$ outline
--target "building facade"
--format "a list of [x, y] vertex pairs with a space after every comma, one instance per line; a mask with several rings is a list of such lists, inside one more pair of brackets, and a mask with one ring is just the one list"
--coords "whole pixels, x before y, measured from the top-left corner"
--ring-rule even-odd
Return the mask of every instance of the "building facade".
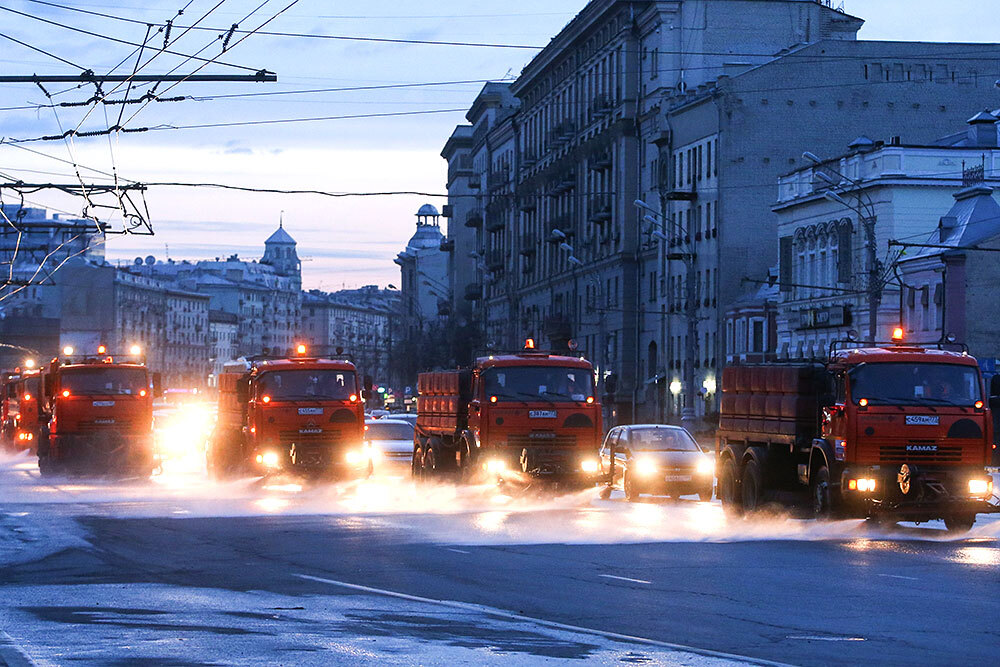
[[[977, 171], [988, 184], [1000, 183], [1000, 151], [997, 147], [996, 118], [978, 115], [969, 121], [967, 131], [928, 145], [905, 144], [894, 138], [887, 145], [864, 139], [853, 142], [850, 153], [790, 173], [779, 179], [779, 200], [774, 209], [778, 218], [777, 238], [780, 251], [780, 294], [777, 319], [779, 357], [796, 359], [824, 357], [829, 351], [830, 342], [846, 339], [848, 331], [854, 330], [866, 341], [875, 330], [875, 340], [888, 340], [892, 329], [900, 324], [907, 309], [900, 306], [916, 292], [903, 286], [896, 269], [921, 250], [896, 244], [921, 241], [937, 234], [942, 212], [947, 210], [970, 171]], [[922, 281], [920, 300], [928, 312], [911, 325], [922, 343], [926, 332], [940, 332], [944, 296], [936, 282], [931, 288]], [[873, 328], [870, 312], [878, 313]], [[985, 207], [992, 197], [979, 200]], [[828, 198], [832, 191], [839, 200]]]

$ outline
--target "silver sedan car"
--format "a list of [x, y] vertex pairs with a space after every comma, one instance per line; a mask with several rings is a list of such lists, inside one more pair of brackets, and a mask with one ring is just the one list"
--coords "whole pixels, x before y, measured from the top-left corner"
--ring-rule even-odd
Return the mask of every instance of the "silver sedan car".
[[696, 493], [702, 501], [712, 500], [714, 484], [714, 457], [705, 453], [687, 430], [677, 426], [648, 424], [615, 427], [608, 434], [600, 451], [605, 472], [610, 472], [613, 463], [615, 481], [621, 480], [627, 500], [636, 501], [642, 493], [677, 497]]

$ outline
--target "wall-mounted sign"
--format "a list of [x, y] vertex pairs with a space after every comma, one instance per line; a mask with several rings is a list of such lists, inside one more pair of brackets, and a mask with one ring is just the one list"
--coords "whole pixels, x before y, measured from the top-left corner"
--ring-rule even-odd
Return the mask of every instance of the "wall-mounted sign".
[[799, 325], [799, 329], [813, 329], [848, 326], [851, 323], [850, 310], [848, 306], [830, 306], [826, 307], [802, 310], [798, 313], [800, 318]]

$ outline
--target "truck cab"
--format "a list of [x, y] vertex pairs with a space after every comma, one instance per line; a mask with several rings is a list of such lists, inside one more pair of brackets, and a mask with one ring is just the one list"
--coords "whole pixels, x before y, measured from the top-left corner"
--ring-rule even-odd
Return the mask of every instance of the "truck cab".
[[473, 398], [469, 407], [469, 427], [483, 455], [485, 468], [503, 475], [581, 479], [596, 477], [600, 472], [598, 453], [603, 436], [601, 408], [596, 394], [594, 370], [589, 361], [579, 358], [538, 353], [523, 353], [480, 359], [473, 375]]
[[149, 476], [155, 467], [154, 460], [152, 423], [153, 399], [158, 386], [137, 350], [122, 356], [107, 353], [102, 345], [97, 355], [75, 355], [69, 347], [62, 358], [53, 359], [44, 376], [43, 389], [48, 406], [38, 444], [39, 468], [45, 474], [62, 471], [89, 471], [99, 473], [129, 473]]
[[949, 351], [900, 346], [842, 351], [836, 355], [828, 368], [833, 376], [836, 401], [823, 409], [821, 438], [832, 448], [837, 467], [840, 496], [846, 505], [870, 504], [874, 510], [890, 511], [899, 518], [921, 521], [948, 515], [954, 523], [964, 522], [971, 526], [978, 505], [989, 496], [991, 481], [983, 472], [992, 455], [993, 428], [983, 381], [976, 360], [968, 355]]
[[371, 450], [364, 443], [364, 391], [353, 363], [343, 360], [295, 357], [282, 359], [263, 359], [246, 362], [240, 367], [227, 370], [220, 382], [219, 426], [210, 443], [210, 465], [218, 471], [246, 469], [258, 474], [267, 474], [283, 471], [306, 473], [330, 473], [340, 476], [362, 476], [370, 474], [373, 466]]

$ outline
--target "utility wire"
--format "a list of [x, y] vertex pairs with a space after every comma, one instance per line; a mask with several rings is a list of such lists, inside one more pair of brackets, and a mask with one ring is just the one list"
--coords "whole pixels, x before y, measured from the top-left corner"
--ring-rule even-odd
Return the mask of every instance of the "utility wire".
[[87, 69], [73, 62], [45, 50], [22, 41], [18, 39], [0, 32], [0, 36], [10, 41], [14, 42], [27, 48], [69, 65], [82, 71]]
[[[72, 31], [98, 38], [135, 47], [140, 47], [141, 45], [137, 43], [86, 30], [33, 15], [6, 7], [0, 6], [0, 10], [18, 15]], [[213, 59], [201, 58], [193, 58], [208, 63], [213, 63], [224, 66], [253, 72], [264, 71], [259, 68], [250, 67]], [[188, 58], [188, 54], [178, 52], [167, 49], [163, 49], [164, 53]]]

